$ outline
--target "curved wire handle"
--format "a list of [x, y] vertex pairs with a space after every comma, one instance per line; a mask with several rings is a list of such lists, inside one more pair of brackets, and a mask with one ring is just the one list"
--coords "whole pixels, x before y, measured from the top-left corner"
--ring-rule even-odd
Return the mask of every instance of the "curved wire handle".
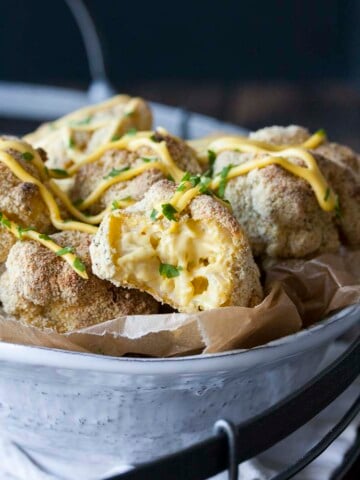
[[115, 92], [107, 76], [102, 48], [99, 36], [97, 32], [95, 24], [87, 8], [82, 0], [65, 0], [72, 14], [79, 29], [85, 48], [91, 79], [91, 84], [89, 90], [89, 95], [92, 101], [99, 101], [112, 96]]

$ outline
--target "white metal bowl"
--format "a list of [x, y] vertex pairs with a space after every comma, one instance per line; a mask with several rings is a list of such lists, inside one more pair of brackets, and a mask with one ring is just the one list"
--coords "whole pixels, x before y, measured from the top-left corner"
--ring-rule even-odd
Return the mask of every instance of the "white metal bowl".
[[101, 463], [105, 471], [119, 464], [136, 464], [179, 449], [210, 435], [215, 421], [220, 417], [230, 419], [238, 423], [257, 414], [300, 386], [314, 375], [327, 349], [334, 340], [358, 322], [360, 318], [360, 304], [342, 310], [311, 328], [253, 349], [218, 354], [167, 359], [150, 359], [118, 358], [17, 345], [0, 343], [0, 418], [1, 432], [34, 458], [41, 458], [45, 464], [57, 465], [63, 473], [69, 467], [69, 479], [73, 470], [89, 472], [92, 463], [98, 468]]

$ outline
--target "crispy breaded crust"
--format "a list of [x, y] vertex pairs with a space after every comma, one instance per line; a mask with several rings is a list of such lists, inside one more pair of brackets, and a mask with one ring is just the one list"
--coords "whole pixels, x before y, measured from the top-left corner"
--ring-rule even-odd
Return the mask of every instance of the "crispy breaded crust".
[[300, 144], [307, 140], [310, 136], [309, 131], [305, 128], [295, 125], [285, 126], [276, 126], [266, 127], [250, 133], [249, 137], [250, 139], [264, 142], [276, 145], [287, 145], [285, 144], [293, 145]]
[[[225, 192], [225, 198], [230, 201], [236, 217], [247, 233], [254, 255], [265, 255], [282, 258], [300, 258], [326, 251], [336, 251], [339, 246], [339, 240], [335, 222], [335, 212], [326, 212], [321, 209], [309, 184], [304, 180], [295, 176], [275, 164], [261, 169], [252, 170], [248, 174], [229, 180]], [[299, 127], [270, 127], [254, 133], [251, 138], [275, 144], [297, 144], [303, 142], [309, 136], [306, 130]], [[223, 167], [231, 164], [237, 165], [254, 158], [254, 154], [242, 154], [238, 152], [223, 152], [217, 158], [215, 164], [215, 171], [219, 172]], [[290, 160], [301, 165], [301, 161], [292, 157]]]
[[[121, 169], [125, 167], [137, 167], [145, 164], [141, 157], [153, 157], [154, 151], [147, 147], [141, 147], [135, 152], [130, 152], [126, 150], [108, 150], [97, 162], [86, 164], [78, 170], [74, 178], [74, 185], [71, 191], [71, 196], [74, 201], [86, 198], [112, 169]], [[152, 169], [145, 172], [131, 180], [124, 182], [120, 182], [110, 187], [98, 201], [91, 206], [90, 211], [94, 215], [100, 212], [115, 200], [120, 200], [129, 196], [136, 200], [140, 200], [152, 185], [164, 177], [162, 172], [156, 169]], [[182, 170], [194, 173], [201, 173], [201, 168], [197, 160], [195, 151], [179, 138], [169, 135], [163, 136], [159, 133], [155, 133], [155, 137], [157, 141], [165, 140], [167, 144], [170, 154], [176, 163]]]
[[[36, 185], [27, 182], [23, 182], [4, 164], [0, 162], [0, 211], [10, 219], [16, 222], [23, 227], [27, 227], [31, 226], [41, 232], [47, 232], [52, 226], [47, 208]], [[15, 241], [12, 235], [0, 226], [0, 263], [4, 262], [11, 247]], [[36, 167], [23, 159], [20, 153], [16, 151], [9, 150], [8, 152], [13, 156], [23, 169], [39, 180], [40, 177]], [[3, 136], [2, 139], [19, 141], [24, 145], [29, 147], [31, 146], [15, 137]], [[40, 152], [42, 156], [44, 152]]]
[[[231, 245], [227, 252], [227, 263], [222, 265], [223, 273], [231, 281], [231, 293], [227, 299], [226, 306], [234, 305], [253, 306], [260, 302], [262, 298], [262, 290], [259, 279], [259, 271], [253, 259], [247, 239], [238, 223], [226, 207], [209, 195], [199, 195], [193, 199], [187, 209], [180, 214], [179, 225], [189, 219], [201, 222], [205, 230], [207, 224], [212, 224], [231, 240]], [[98, 232], [93, 239], [90, 249], [94, 273], [100, 277], [111, 281], [115, 284], [134, 288], [142, 288], [118, 277], [115, 259], [116, 253], [110, 239], [110, 230], [111, 216], [122, 218], [124, 222], [133, 221], [138, 225], [147, 221], [153, 208], [170, 200], [176, 189], [176, 185], [166, 180], [162, 180], [153, 185], [141, 201], [122, 211], [115, 211], [105, 217]], [[183, 304], [182, 298], [172, 301], [163, 297], [157, 291], [142, 289], [152, 294], [155, 298], [163, 303], [168, 303], [182, 312], [198, 311], [193, 306]], [[156, 221], [164, 221], [169, 229], [170, 222], [166, 219]], [[219, 244], [219, 251], [223, 247]]]
[[91, 236], [87, 234], [78, 232], [60, 232], [51, 237], [61, 246], [73, 246], [76, 250], [77, 254], [86, 265], [89, 276], [88, 280], [83, 279], [63, 260], [37, 242], [31, 241], [17, 242], [11, 249], [6, 264], [6, 271], [0, 276], [0, 300], [6, 313], [13, 315], [23, 321], [41, 328], [51, 328], [61, 333], [74, 330], [102, 322], [123, 315], [158, 313], [158, 305], [153, 298], [139, 291], [117, 288], [109, 282], [100, 279], [91, 273], [91, 262], [88, 249], [91, 241]]

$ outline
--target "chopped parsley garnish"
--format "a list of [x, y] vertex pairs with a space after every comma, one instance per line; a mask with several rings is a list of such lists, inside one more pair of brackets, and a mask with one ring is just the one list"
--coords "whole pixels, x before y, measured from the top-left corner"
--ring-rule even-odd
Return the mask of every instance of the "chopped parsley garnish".
[[133, 111], [129, 111], [124, 114], [124, 117], [132, 117], [130, 116], [134, 115], [135, 112], [132, 110]]
[[6, 227], [10, 229], [11, 227], [11, 223], [8, 219], [4, 217], [2, 213], [0, 211], [0, 224], [1, 224]]
[[86, 268], [84, 264], [80, 259], [81, 258], [76, 257], [73, 263], [73, 267], [77, 270], [81, 272], [83, 272], [87, 269]]
[[322, 128], [318, 130], [317, 129], [316, 134], [324, 136], [327, 136], [325, 129]]
[[173, 278], [179, 276], [181, 271], [184, 269], [180, 266], [177, 267], [173, 265], [164, 263], [160, 263], [159, 270], [160, 275], [161, 275], [167, 278]]
[[181, 177], [181, 182], [189, 181], [191, 176], [190, 172], [186, 172], [182, 178]]
[[48, 241], [53, 241], [51, 237], [49, 235], [45, 234], [41, 234], [37, 237], [40, 239]]
[[156, 132], [150, 136], [150, 140], [154, 141], [154, 142], [158, 143], [162, 140], [159, 140], [159, 139]]
[[120, 201], [128, 201], [132, 200], [132, 197], [130, 196], [126, 196], [128, 197], [122, 198], [119, 202], [118, 200], [114, 200], [112, 203], [112, 210], [120, 209], [121, 208]]
[[172, 221], [176, 221], [178, 220], [174, 217], [177, 212], [176, 208], [171, 205], [170, 203], [166, 203], [161, 205], [163, 215], [168, 219]]
[[202, 176], [200, 180], [200, 185], [199, 192], [202, 194], [206, 192], [207, 192], [209, 186], [212, 180], [210, 177]]
[[187, 182], [181, 182], [177, 188], [176, 190], [177, 192], [181, 192], [185, 190], [187, 186], [186, 183]]
[[57, 251], [56, 254], [58, 256], [62, 256], [70, 253], [74, 253], [75, 252], [75, 248], [70, 246], [71, 247], [67, 246], [69, 247], [65, 247]]
[[55, 169], [50, 169], [51, 174], [55, 175], [57, 177], [65, 178], [69, 177], [69, 173], [66, 170], [62, 169], [54, 168]]
[[326, 191], [324, 198], [324, 201], [327, 201], [329, 199], [330, 195], [331, 191], [330, 193], [330, 188], [327, 188]]
[[36, 229], [32, 227], [28, 227], [24, 228], [20, 226], [18, 226], [17, 229], [19, 236], [20, 240], [24, 239], [23, 238], [23, 234], [29, 231], [33, 231]]
[[150, 215], [150, 219], [153, 221], [155, 221], [157, 217], [158, 213], [159, 212], [155, 209], [153, 209]]
[[83, 199], [79, 198], [77, 199], [73, 202], [73, 204], [76, 208], [77, 207], [81, 205], [83, 201]]
[[231, 164], [223, 168], [220, 174], [221, 179], [219, 185], [218, 192], [218, 196], [221, 198], [225, 197], [224, 196], [225, 190], [227, 183], [227, 177], [229, 172], [233, 166]]
[[68, 143], [68, 147], [72, 149], [75, 147], [75, 143], [73, 139], [71, 138], [70, 138]]
[[31, 152], [27, 151], [21, 154], [22, 159], [28, 162], [32, 161], [34, 157], [34, 156]]
[[128, 166], [125, 167], [121, 169], [119, 169], [113, 168], [109, 173], [109, 174], [102, 178], [106, 179], [105, 180], [109, 178], [118, 176], [119, 175], [123, 172], [127, 171], [131, 168]]
[[121, 137], [121, 135], [117, 134], [116, 134], [112, 136], [111, 141], [116, 141], [120, 139]]
[[131, 136], [132, 136], [136, 135], [137, 131], [138, 130], [134, 127], [130, 128], [126, 133], [126, 135]]
[[175, 180], [172, 176], [172, 175], [169, 174], [167, 177], [168, 180], [172, 182], [175, 182]]
[[141, 157], [141, 160], [143, 160], [143, 162], [148, 163], [152, 162], [157, 160], [157, 157]]
[[342, 217], [342, 212], [339, 200], [339, 198], [337, 195], [336, 197], [335, 210], [335, 214], [338, 219]]

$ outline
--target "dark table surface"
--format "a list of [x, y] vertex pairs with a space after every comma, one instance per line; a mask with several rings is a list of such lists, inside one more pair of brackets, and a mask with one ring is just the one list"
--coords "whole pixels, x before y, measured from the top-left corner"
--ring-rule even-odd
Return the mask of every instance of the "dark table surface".
[[[299, 124], [308, 127], [312, 132], [323, 127], [333, 141], [346, 144], [360, 152], [360, 86], [336, 81], [331, 81], [314, 84], [264, 83], [259, 82], [245, 83], [196, 82], [169, 80], [165, 81], [141, 82], [123, 86], [118, 90], [145, 97], [150, 100], [176, 106], [181, 106], [192, 111], [208, 115], [252, 129], [273, 125]], [[36, 122], [4, 119], [0, 119], [0, 130], [20, 134], [30, 131], [36, 126]], [[360, 460], [358, 460], [351, 470], [345, 475], [344, 480], [360, 479]]]

